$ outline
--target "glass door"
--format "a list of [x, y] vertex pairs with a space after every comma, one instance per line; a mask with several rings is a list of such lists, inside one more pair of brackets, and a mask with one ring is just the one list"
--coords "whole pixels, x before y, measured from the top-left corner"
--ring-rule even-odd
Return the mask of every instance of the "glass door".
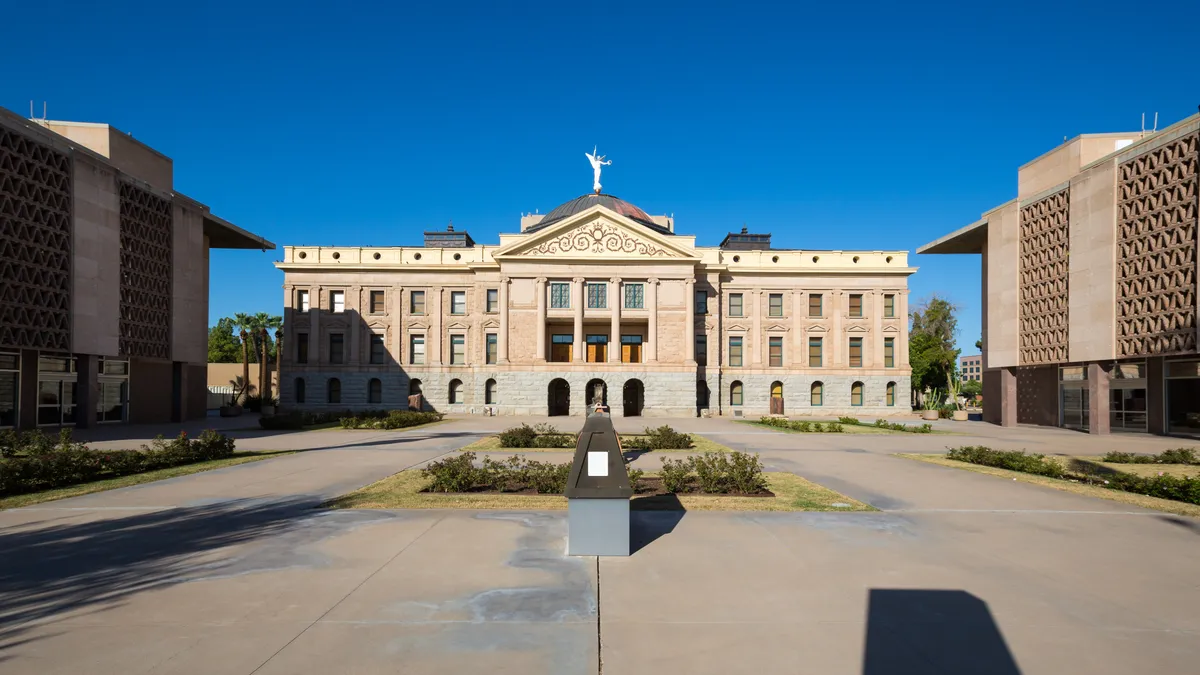
[[1086, 431], [1089, 427], [1089, 391], [1086, 387], [1072, 386], [1064, 384], [1061, 390], [1061, 426], [1073, 429]]

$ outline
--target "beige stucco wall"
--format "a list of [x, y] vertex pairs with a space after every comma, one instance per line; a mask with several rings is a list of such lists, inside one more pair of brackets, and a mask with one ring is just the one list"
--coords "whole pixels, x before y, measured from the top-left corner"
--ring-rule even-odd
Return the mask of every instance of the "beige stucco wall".
[[1115, 292], [1116, 162], [1110, 160], [1082, 172], [1071, 180], [1069, 244], [1069, 360], [1075, 362], [1113, 359], [1115, 355], [1115, 322], [1116, 300]]
[[[206, 363], [207, 371], [206, 385], [224, 387], [231, 386], [231, 382], [243, 376], [243, 365], [239, 363]], [[252, 394], [261, 392], [259, 372], [259, 364], [251, 362], [249, 381], [254, 388]], [[269, 371], [273, 394], [277, 396], [278, 388], [278, 379], [275, 374], [275, 364], [271, 362]]]
[[172, 360], [200, 364], [207, 362], [208, 276], [209, 264], [207, 247], [203, 230], [203, 217], [199, 210], [177, 200], [173, 205], [171, 356]]
[[118, 356], [120, 285], [120, 209], [116, 175], [112, 169], [82, 153], [74, 153], [73, 158], [73, 197], [74, 205], [72, 267], [72, 352], [110, 356]]
[[986, 268], [989, 297], [986, 314], [987, 349], [985, 353], [985, 368], [1012, 367], [1018, 365], [1019, 347], [1020, 292], [1019, 287], [1019, 239], [1020, 231], [1018, 203], [1014, 201], [986, 214], [988, 229], [986, 253], [988, 260]]
[[1070, 180], [1085, 166], [1141, 138], [1141, 133], [1129, 132], [1130, 133], [1090, 134], [1076, 137], [1024, 165], [1018, 169], [1018, 200], [1025, 200]]

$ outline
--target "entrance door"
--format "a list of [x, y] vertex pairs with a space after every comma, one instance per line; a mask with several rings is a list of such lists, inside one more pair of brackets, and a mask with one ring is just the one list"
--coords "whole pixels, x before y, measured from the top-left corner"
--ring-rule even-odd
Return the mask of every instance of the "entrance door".
[[562, 379], [555, 379], [549, 384], [548, 395], [548, 416], [562, 416], [569, 415], [570, 409], [570, 387], [568, 382]]
[[784, 410], [783, 387], [781, 382], [776, 382], [771, 385], [770, 408], [770, 413], [774, 415], [784, 415]]
[[1087, 431], [1089, 427], [1089, 391], [1084, 382], [1084, 386], [1072, 386], [1064, 385], [1061, 389], [1061, 426], [1078, 430]]
[[635, 379], [631, 379], [626, 382], [623, 387], [623, 413], [625, 417], [634, 417], [641, 416], [644, 400], [644, 387], [642, 381]]

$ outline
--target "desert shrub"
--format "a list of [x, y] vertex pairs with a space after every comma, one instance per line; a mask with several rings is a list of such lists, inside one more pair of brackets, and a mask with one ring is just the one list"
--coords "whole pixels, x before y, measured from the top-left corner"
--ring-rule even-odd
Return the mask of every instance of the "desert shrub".
[[1106, 477], [1105, 487], [1149, 496], [1195, 504], [1200, 504], [1200, 478], [1189, 478], [1166, 475], [1147, 477], [1142, 477], [1130, 474], [1119, 473]]
[[1166, 450], [1157, 455], [1147, 455], [1115, 451], [1107, 453], [1100, 461], [1109, 463], [1142, 464], [1183, 464], [1192, 465], [1200, 463], [1193, 448], [1178, 448]]
[[650, 450], [678, 449], [687, 449], [692, 447], [692, 440], [690, 434], [679, 432], [667, 425], [652, 429], [648, 427], [644, 430]]
[[56, 442], [40, 432], [28, 432], [15, 437], [9, 436], [6, 441], [17, 445], [13, 455], [0, 464], [0, 495], [21, 494], [138, 473], [146, 471], [233, 456], [235, 441], [214, 431], [206, 431], [195, 439], [190, 439], [183, 433], [169, 441], [160, 437], [140, 450], [94, 451], [82, 443], [73, 442], [70, 429], [62, 429]]
[[499, 434], [499, 439], [502, 447], [507, 448], [527, 448], [532, 447], [537, 436], [535, 430], [526, 424], [521, 424], [520, 426], [507, 429], [503, 431]]
[[639, 436], [619, 436], [620, 442], [622, 450], [638, 450], [647, 451], [651, 450], [649, 439]]
[[664, 489], [672, 493], [686, 492], [691, 481], [691, 463], [681, 459], [671, 459], [663, 458], [660, 476]]
[[829, 433], [843, 433], [844, 431], [842, 424], [838, 423], [830, 422], [825, 425], [825, 431]]
[[1150, 463], [1154, 463], [1155, 459], [1153, 455], [1144, 455], [1126, 452], [1111, 451], [1102, 457], [1101, 461], [1109, 463], [1137, 464]]
[[942, 406], [938, 408], [938, 415], [939, 419], [951, 419], [956, 408], [949, 406]]
[[[841, 424], [848, 425], [858, 425], [859, 421], [857, 418], [848, 416], [841, 416], [838, 420]], [[878, 427], [878, 419], [876, 424]]]
[[1005, 451], [995, 450], [982, 446], [965, 446], [948, 450], [946, 458], [981, 465], [1058, 478], [1065, 476], [1063, 466], [1052, 460], [1047, 460], [1043, 454], [1028, 454], [1023, 451]]
[[474, 466], [475, 452], [465, 452], [458, 455], [429, 463], [426, 467], [421, 470], [422, 475], [432, 480], [425, 491], [436, 492], [464, 492], [469, 490], [484, 478], [484, 472]]
[[539, 448], [573, 448], [576, 444], [575, 437], [567, 434], [548, 434], [537, 436], [534, 441], [534, 447]]
[[779, 417], [764, 416], [760, 418], [759, 423], [765, 425], [774, 427], [785, 428], [789, 428], [789, 421], [785, 418]]
[[766, 482], [762, 472], [762, 466], [758, 456], [740, 452], [711, 452], [689, 458], [690, 468], [695, 474], [701, 492], [712, 494], [741, 493], [752, 493], [766, 488]]
[[1184, 464], [1193, 465], [1199, 463], [1196, 456], [1194, 448], [1177, 448], [1165, 450], [1156, 457], [1157, 463], [1172, 464]]
[[635, 494], [641, 492], [646, 486], [643, 484], [645, 473], [642, 469], [629, 469], [627, 472], [632, 490]]
[[539, 435], [558, 435], [562, 433], [557, 428], [557, 427], [549, 423], [537, 423], [532, 427], [535, 433]]
[[434, 412], [422, 412], [402, 410], [394, 410], [389, 412], [387, 416], [379, 419], [375, 422], [376, 428], [387, 429], [400, 429], [440, 421], [445, 417], [442, 413]]
[[916, 433], [929, 434], [933, 432], [933, 428], [931, 424], [927, 423], [924, 423], [917, 427], [910, 427], [909, 432]]
[[796, 431], [803, 432], [811, 432], [812, 423], [808, 421], [796, 421], [791, 424], [791, 428]]

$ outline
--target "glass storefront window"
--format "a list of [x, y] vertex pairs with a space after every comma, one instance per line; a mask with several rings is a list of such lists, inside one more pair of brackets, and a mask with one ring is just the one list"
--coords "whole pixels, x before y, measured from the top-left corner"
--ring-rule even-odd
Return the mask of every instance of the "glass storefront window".
[[1075, 366], [1071, 367], [1064, 367], [1060, 368], [1060, 381], [1082, 381], [1087, 379], [1087, 369], [1083, 366]]
[[0, 353], [0, 428], [7, 427], [12, 427], [16, 425], [18, 415], [19, 387], [19, 355], [7, 353]]
[[1110, 373], [1110, 379], [1141, 379], [1146, 377], [1146, 367], [1144, 363], [1128, 363], [1124, 364], [1115, 364]]
[[1167, 432], [1181, 434], [1200, 435], [1200, 360], [1167, 362], [1166, 367], [1166, 388]]

